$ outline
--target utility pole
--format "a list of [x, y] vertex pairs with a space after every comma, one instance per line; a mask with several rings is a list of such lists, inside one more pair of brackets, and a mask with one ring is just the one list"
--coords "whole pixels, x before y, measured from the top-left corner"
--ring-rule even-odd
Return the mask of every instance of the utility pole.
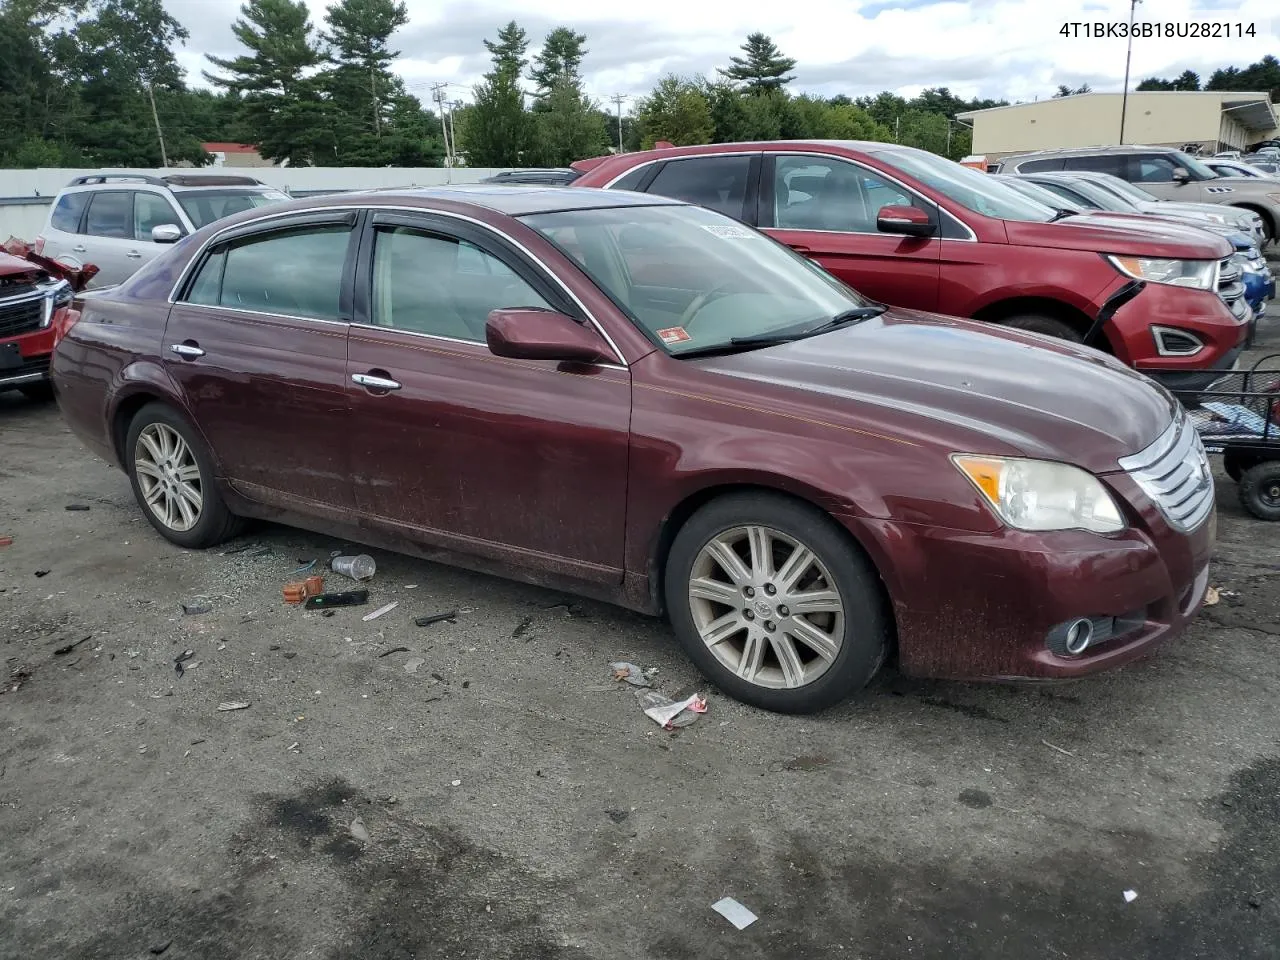
[[618, 154], [624, 153], [623, 134], [622, 104], [625, 100], [629, 99], [626, 95], [616, 94], [609, 99], [616, 105], [617, 112], [618, 134]]
[[456, 156], [457, 148], [457, 140], [454, 119], [456, 111], [463, 106], [463, 102], [459, 100], [455, 100], [450, 103], [449, 125], [450, 131], [450, 139]]
[[900, 143], [900, 115], [895, 117], [895, 143]]
[[432, 97], [439, 109], [446, 155], [446, 167], [453, 167], [453, 154], [448, 119], [445, 104], [445, 90], [448, 84], [441, 82], [432, 84]]
[[1131, 10], [1128, 35], [1128, 43], [1122, 99], [1122, 109], [1120, 127], [1119, 144], [1123, 145], [1125, 141], [1125, 127], [1132, 47], [1133, 29], [1136, 7], [1143, 0], [1131, 0]]
[[148, 91], [159, 143], [160, 150], [162, 157], [162, 167], [168, 169], [167, 155], [155, 100], [154, 95], [154, 85], [148, 82]]

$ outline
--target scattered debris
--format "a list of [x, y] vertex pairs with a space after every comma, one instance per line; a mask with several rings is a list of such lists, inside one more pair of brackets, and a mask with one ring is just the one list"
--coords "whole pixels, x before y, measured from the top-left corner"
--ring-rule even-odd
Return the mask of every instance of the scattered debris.
[[364, 843], [370, 843], [371, 837], [367, 829], [360, 818], [353, 819], [349, 827], [349, 831], [352, 837], [358, 841]]
[[183, 602], [182, 607], [184, 615], [191, 616], [202, 615], [211, 612], [212, 608], [211, 604], [202, 600], [197, 601], [189, 604]]
[[1216, 606], [1220, 601], [1220, 594], [1218, 589], [1213, 586], [1209, 586], [1206, 591], [1204, 602], [1204, 606]]
[[70, 643], [56, 649], [53, 652], [55, 656], [68, 654], [81, 644], [91, 639], [92, 635], [83, 637], [79, 640]]
[[222, 556], [226, 556], [233, 555], [245, 552], [259, 545], [253, 542], [249, 542], [229, 548], [221, 553]]
[[265, 545], [258, 548], [247, 553], [248, 558], [257, 558], [269, 555], [272, 553], [272, 549], [269, 545]]
[[330, 566], [333, 571], [342, 575], [358, 581], [370, 580], [376, 574], [376, 564], [373, 558], [366, 554], [352, 556], [336, 556], [331, 559]]
[[323, 592], [323, 576], [308, 576], [305, 580], [285, 584], [282, 589], [282, 594], [286, 603], [293, 604], [299, 604], [314, 596], [320, 596]]
[[782, 765], [783, 770], [795, 772], [814, 772], [824, 768], [832, 762], [825, 755], [806, 755], [796, 757], [786, 761]]
[[50, 569], [39, 569], [34, 572], [35, 577], [40, 578], [47, 576], [51, 571]]
[[700, 694], [695, 694], [682, 701], [676, 702], [651, 690], [637, 690], [636, 695], [644, 713], [665, 729], [674, 729], [687, 726], [696, 720], [698, 714], [705, 713], [707, 709], [706, 701]]
[[282, 654], [285, 659], [294, 659], [297, 655], [297, 651], [287, 651]]
[[403, 668], [406, 673], [413, 674], [417, 672], [418, 668], [424, 664], [425, 660], [421, 658], [411, 658], [404, 663]]
[[170, 940], [149, 948], [149, 953], [153, 955], [163, 955], [171, 946], [174, 941]]
[[295, 751], [300, 746], [300, 742], [296, 741], [290, 745], [287, 749], [287, 751]]
[[752, 911], [736, 900], [730, 897], [726, 897], [712, 904], [712, 909], [723, 916], [740, 931], [755, 922], [758, 918]]
[[308, 561], [304, 561], [299, 558], [299, 562], [301, 565], [294, 570], [293, 573], [295, 575], [310, 572], [316, 565], [317, 561], [315, 558]]
[[371, 621], [376, 619], [396, 608], [400, 603], [397, 601], [393, 601], [362, 617], [362, 621]]
[[605, 812], [611, 821], [617, 824], [624, 822], [629, 817], [630, 812], [626, 810], [616, 809], [606, 809]]
[[1051, 743], [1046, 740], [1042, 739], [1042, 744], [1058, 752], [1070, 757], [1075, 757], [1076, 755], [1072, 752]]
[[446, 682], [444, 677], [440, 673], [436, 672], [431, 672], [431, 678], [437, 682], [442, 683]]
[[410, 648], [403, 646], [398, 646], [387, 650], [377, 655], [377, 658], [383, 658], [392, 654], [400, 652], [410, 652]]
[[360, 605], [366, 604], [368, 600], [368, 590], [363, 590], [321, 594], [308, 598], [305, 602], [305, 609], [310, 610], [314, 609]]
[[458, 610], [454, 610], [443, 613], [440, 613], [416, 618], [414, 622], [417, 627], [425, 627], [440, 622], [456, 622], [456, 618], [458, 614]]
[[218, 711], [223, 712], [236, 711], [246, 709], [250, 707], [249, 702], [223, 702], [217, 707]]
[[408, 590], [417, 589], [419, 585], [415, 583], [416, 584], [410, 584], [404, 585], [404, 589]]
[[1124, 891], [1123, 896], [1126, 903], [1130, 903], [1137, 899], [1138, 893], [1131, 889]]
[[91, 509], [89, 505], [76, 503], [78, 504], [72, 504], [66, 505], [65, 510], [71, 512], [86, 512]]
[[657, 668], [643, 669], [633, 664], [626, 662], [615, 662], [610, 664], [614, 681], [624, 681], [634, 686], [647, 688], [652, 686], [652, 679], [658, 672]]
[[13, 536], [5, 535], [0, 537], [0, 548], [5, 547], [12, 545], [13, 541]]
[[451, 782], [452, 787], [457, 787], [461, 786], [462, 782], [460, 779], [456, 779]]
[[532, 625], [533, 621], [532, 617], [524, 617], [511, 633], [511, 638], [515, 639], [524, 636]]
[[11, 670], [6, 686], [0, 693], [8, 692], [13, 693], [18, 691], [24, 683], [32, 677], [32, 670], [22, 665], [15, 665]]
[[187, 668], [184, 664], [194, 656], [194, 651], [189, 648], [174, 658], [175, 668], [175, 672], [178, 677], [182, 677]]

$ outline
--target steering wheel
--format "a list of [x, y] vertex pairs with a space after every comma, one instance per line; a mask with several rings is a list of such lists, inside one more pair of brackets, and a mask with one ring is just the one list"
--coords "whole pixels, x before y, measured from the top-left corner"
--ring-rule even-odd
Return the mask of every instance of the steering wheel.
[[698, 295], [694, 299], [682, 313], [676, 325], [687, 329], [694, 317], [709, 301], [727, 287], [731, 286], [734, 281], [726, 281], [713, 288]]

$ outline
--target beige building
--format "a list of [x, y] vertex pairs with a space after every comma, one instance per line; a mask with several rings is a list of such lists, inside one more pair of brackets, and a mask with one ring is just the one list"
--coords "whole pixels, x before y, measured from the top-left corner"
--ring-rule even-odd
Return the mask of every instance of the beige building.
[[[1124, 143], [1181, 147], [1195, 143], [1208, 155], [1221, 150], [1236, 149], [1275, 136], [1280, 122], [1266, 92], [1129, 92], [1125, 122]], [[1118, 93], [1089, 93], [956, 114], [958, 119], [973, 125], [973, 152], [993, 160], [1009, 154], [1054, 148], [1114, 145], [1120, 142], [1122, 95]]]

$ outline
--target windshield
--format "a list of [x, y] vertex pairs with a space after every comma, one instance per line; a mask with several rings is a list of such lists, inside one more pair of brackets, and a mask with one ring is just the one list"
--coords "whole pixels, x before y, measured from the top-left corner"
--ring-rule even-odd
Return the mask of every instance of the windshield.
[[1137, 205], [1145, 203], [1158, 202], [1160, 198], [1121, 178], [1104, 174], [1100, 174], [1092, 181], [1102, 188]]
[[756, 337], [830, 319], [849, 310], [873, 305], [841, 282], [786, 247], [728, 217], [700, 207], [673, 205], [576, 210], [533, 215], [520, 218], [577, 262], [594, 281], [647, 335], [673, 355], [727, 345], [736, 338]]
[[1021, 194], [1043, 204], [1079, 213], [1087, 209], [1073, 198], [1058, 195], [1050, 188], [1031, 181], [1005, 175], [1000, 175], [1000, 181], [1004, 183]]
[[1105, 185], [1091, 179], [1079, 178], [1071, 178], [1069, 184], [1070, 189], [1074, 190], [1101, 209], [1106, 211], [1128, 213], [1141, 212], [1135, 203], [1118, 193], [1108, 189]]
[[967, 209], [983, 215], [999, 219], [1036, 222], [1047, 222], [1055, 217], [1056, 208], [1047, 206], [1021, 194], [987, 174], [935, 155], [919, 151], [870, 151], [870, 155], [926, 184]]
[[200, 190], [176, 193], [176, 198], [195, 227], [199, 229], [219, 219], [247, 210], [289, 200], [284, 192], [273, 190]]

